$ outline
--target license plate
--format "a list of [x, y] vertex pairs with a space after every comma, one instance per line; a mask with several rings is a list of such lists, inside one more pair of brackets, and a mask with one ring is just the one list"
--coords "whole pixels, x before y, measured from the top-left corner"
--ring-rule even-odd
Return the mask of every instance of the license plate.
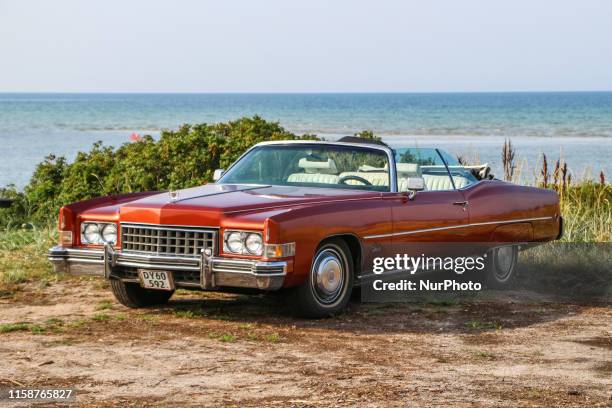
[[143, 288], [161, 290], [167, 290], [169, 291], [174, 289], [174, 287], [171, 272], [156, 270], [138, 269], [141, 285]]

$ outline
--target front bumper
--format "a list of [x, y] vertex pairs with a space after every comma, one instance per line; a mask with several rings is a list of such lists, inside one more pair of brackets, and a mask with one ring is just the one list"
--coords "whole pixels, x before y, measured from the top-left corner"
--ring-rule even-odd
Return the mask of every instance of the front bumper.
[[138, 269], [158, 269], [172, 272], [174, 282], [177, 287], [197, 288], [209, 290], [226, 287], [251, 288], [265, 290], [276, 290], [281, 288], [288, 270], [292, 266], [291, 261], [280, 261], [268, 262], [211, 256], [203, 254], [199, 257], [156, 256], [145, 254], [122, 252], [112, 249], [109, 245], [102, 250], [57, 247], [49, 249], [48, 257], [57, 273], [67, 273], [81, 275], [102, 276], [108, 279], [118, 279], [128, 282], [139, 282]]

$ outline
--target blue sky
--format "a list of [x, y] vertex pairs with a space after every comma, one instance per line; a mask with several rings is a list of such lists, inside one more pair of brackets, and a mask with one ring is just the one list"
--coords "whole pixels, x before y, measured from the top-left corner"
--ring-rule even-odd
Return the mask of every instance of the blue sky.
[[159, 1], [0, 0], [0, 92], [366, 92], [612, 90], [612, 1], [600, 0], [522, 0], [502, 1], [478, 0], [444, 1], [440, 0], [304, 1], [273, 0]]

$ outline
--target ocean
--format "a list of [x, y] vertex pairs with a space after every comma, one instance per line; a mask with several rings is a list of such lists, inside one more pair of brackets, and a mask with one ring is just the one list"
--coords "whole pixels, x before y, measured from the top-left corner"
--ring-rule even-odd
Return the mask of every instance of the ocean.
[[444, 148], [452, 153], [491, 164], [495, 171], [500, 172], [502, 144], [509, 138], [517, 149], [517, 158], [523, 176], [528, 179], [537, 173], [537, 166], [543, 152], [553, 161], [562, 156], [577, 179], [592, 176], [597, 179], [600, 171], [612, 177], [612, 92], [557, 92], [552, 93], [490, 93], [292, 94], [0, 94], [0, 187], [11, 183], [22, 189], [26, 185], [36, 165], [48, 154], [62, 155], [72, 160], [78, 151], [88, 150], [93, 142], [100, 140], [106, 144], [116, 146], [128, 141], [133, 132], [157, 136], [162, 129], [173, 129], [184, 123], [213, 123], [257, 114], [268, 120], [278, 121], [287, 129], [297, 134], [312, 133], [331, 139], [369, 129], [392, 146], [430, 146]]

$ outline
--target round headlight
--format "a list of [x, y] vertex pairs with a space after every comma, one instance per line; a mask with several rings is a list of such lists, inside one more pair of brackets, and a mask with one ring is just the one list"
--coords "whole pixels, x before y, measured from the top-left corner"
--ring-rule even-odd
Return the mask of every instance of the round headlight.
[[248, 252], [254, 255], [260, 255], [262, 254], [263, 244], [261, 235], [253, 233], [250, 233], [247, 237], [245, 242]]
[[117, 228], [115, 224], [107, 224], [102, 228], [102, 232], [101, 234], [102, 238], [105, 243], [114, 244], [117, 242]]
[[230, 251], [234, 253], [241, 253], [243, 248], [243, 243], [241, 233], [237, 232], [232, 232], [227, 236], [226, 241], [226, 245], [229, 250]]
[[94, 223], [86, 223], [83, 232], [83, 237], [85, 238], [86, 242], [87, 243], [92, 244], [96, 244], [100, 242], [101, 238], [101, 237], [98, 225]]

